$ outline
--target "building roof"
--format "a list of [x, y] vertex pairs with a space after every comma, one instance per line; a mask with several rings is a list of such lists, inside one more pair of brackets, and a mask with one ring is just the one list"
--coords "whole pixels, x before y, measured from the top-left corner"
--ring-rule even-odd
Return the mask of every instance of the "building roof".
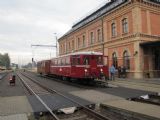
[[89, 15], [85, 17], [73, 25], [71, 29], [59, 39], [59, 40], [65, 36], [76, 30], [81, 27], [98, 18], [108, 12], [120, 5], [130, 0], [111, 0], [111, 2], [108, 2], [104, 5]]
[[[131, 0], [110, 0], [112, 1], [108, 2], [104, 5], [89, 15], [85, 17], [73, 25], [71, 29], [65, 34], [60, 38], [59, 39], [58, 41], [62, 38], [74, 31], [80, 28], [94, 20], [100, 17], [114, 9], [119, 6], [127, 2], [131, 2]], [[142, 0], [145, 2], [153, 2], [159, 4], [160, 4], [160, 0]]]

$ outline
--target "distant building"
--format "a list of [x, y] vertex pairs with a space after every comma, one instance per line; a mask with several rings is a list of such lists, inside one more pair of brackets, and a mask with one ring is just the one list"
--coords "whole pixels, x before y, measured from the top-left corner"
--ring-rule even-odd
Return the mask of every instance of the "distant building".
[[105, 55], [109, 57], [109, 65], [110, 67], [113, 63], [116, 68], [119, 66], [125, 66], [127, 69], [127, 77], [133, 78], [156, 77], [160, 77], [160, 0], [112, 0], [111, 2], [107, 3], [96, 11], [86, 17], [74, 25], [73, 25], [72, 29], [63, 36], [58, 40], [59, 44], [59, 54], [64, 55], [72, 52], [83, 51], [94, 51], [101, 52]]

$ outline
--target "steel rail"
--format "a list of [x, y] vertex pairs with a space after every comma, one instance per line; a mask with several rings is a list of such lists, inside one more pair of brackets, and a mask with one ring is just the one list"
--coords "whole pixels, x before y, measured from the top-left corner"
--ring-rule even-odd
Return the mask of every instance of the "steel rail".
[[52, 111], [45, 103], [33, 90], [25, 81], [18, 73], [17, 75], [24, 84], [28, 89], [29, 90], [31, 91], [42, 104], [50, 113], [54, 118], [56, 120], [60, 120]]
[[[109, 88], [109, 86], [101, 85], [102, 86], [96, 85], [96, 84], [92, 86], [86, 85], [85, 86], [83, 84], [78, 84], [78, 83], [70, 82], [65, 80], [61, 80], [62, 79], [56, 78], [54, 76], [50, 76], [50, 75], [46, 76], [45, 75], [37, 75], [38, 77], [46, 78], [46, 79], [51, 79], [57, 82], [59, 82], [64, 84], [67, 84], [67, 85], [72, 85], [72, 86], [75, 86], [79, 88], [83, 88], [83, 89], [91, 89], [96, 87], [96, 88], [102, 87], [102, 88]], [[26, 71], [33, 74], [32, 72], [29, 71]], [[28, 74], [28, 73], [27, 74]], [[54, 78], [53, 77], [54, 77]], [[108, 83], [107, 83], [108, 84]], [[96, 85], [96, 86], [95, 85]]]
[[52, 93], [55, 93], [69, 100], [74, 103], [75, 103], [83, 108], [85, 108], [83, 109], [91, 115], [98, 119], [103, 120], [112, 120], [110, 118], [102, 115], [103, 114], [98, 113], [93, 110], [90, 109], [85, 106], [70, 98], [62, 94], [62, 93], [55, 90], [47, 87], [41, 84], [32, 78], [22, 73], [21, 74], [23, 75], [37, 84], [47, 90]]

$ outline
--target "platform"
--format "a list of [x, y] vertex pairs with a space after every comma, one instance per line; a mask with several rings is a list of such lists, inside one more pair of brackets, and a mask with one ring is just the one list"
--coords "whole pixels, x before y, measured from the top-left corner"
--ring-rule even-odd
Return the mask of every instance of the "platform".
[[26, 114], [16, 114], [16, 115], [2, 116], [0, 116], [0, 120], [28, 120], [28, 118]]
[[143, 116], [147, 118], [147, 117], [154, 120], [159, 120], [160, 118], [160, 108], [159, 106], [153, 105], [142, 103], [136, 102], [125, 100], [117, 100], [115, 101], [109, 101], [108, 103], [108, 101], [101, 104], [101, 105], [106, 107], [108, 108], [119, 109], [119, 111], [124, 111], [128, 113], [129, 112], [133, 112], [130, 114], [135, 115], [139, 115]]
[[25, 96], [27, 92], [26, 90], [22, 85], [22, 84], [17, 76], [16, 77], [16, 85], [14, 86], [10, 86], [9, 81], [10, 75], [12, 74], [9, 74], [6, 76], [1, 80], [0, 81], [0, 97], [5, 97], [20, 96]]
[[129, 88], [134, 89], [148, 91], [159, 93], [160, 91], [160, 83], [159, 85], [160, 82], [158, 80], [154, 82], [153, 81], [149, 81], [145, 80], [147, 81], [141, 80], [137, 81], [139, 80], [127, 80], [123, 79], [125, 80], [120, 79], [122, 80], [109, 81], [110, 84], [117, 85], [117, 86]]
[[4, 78], [7, 73], [0, 73], [0, 80]]
[[0, 116], [4, 116], [16, 114], [32, 113], [33, 111], [31, 106], [29, 102], [28, 101], [27, 97], [25, 96], [16, 96], [12, 97], [0, 97]]
[[124, 98], [116, 96], [109, 94], [93, 90], [80, 90], [82, 91], [77, 91], [69, 92], [72, 94], [79, 97], [92, 102], [96, 103], [100, 103], [106, 101], [110, 101], [122, 99]]

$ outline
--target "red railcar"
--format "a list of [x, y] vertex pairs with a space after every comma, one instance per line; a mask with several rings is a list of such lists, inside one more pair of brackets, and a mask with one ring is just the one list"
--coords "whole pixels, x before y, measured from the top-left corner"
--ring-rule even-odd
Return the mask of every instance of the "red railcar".
[[[101, 79], [105, 77], [108, 77], [109, 73], [108, 72], [107, 59], [108, 58], [103, 56], [103, 54], [98, 52], [76, 52], [78, 53], [74, 53], [49, 60], [38, 62], [38, 73], [43, 74], [49, 74], [53, 75], [60, 76], [65, 79], [76, 78], [74, 79], [88, 80]], [[104, 61], [107, 64], [105, 65], [104, 66]], [[48, 67], [49, 65], [50, 67], [50, 68]], [[105, 60], [103, 59], [105, 58]]]
[[50, 66], [51, 60], [44, 60], [37, 63], [37, 71], [39, 74], [46, 75], [50, 74]]

